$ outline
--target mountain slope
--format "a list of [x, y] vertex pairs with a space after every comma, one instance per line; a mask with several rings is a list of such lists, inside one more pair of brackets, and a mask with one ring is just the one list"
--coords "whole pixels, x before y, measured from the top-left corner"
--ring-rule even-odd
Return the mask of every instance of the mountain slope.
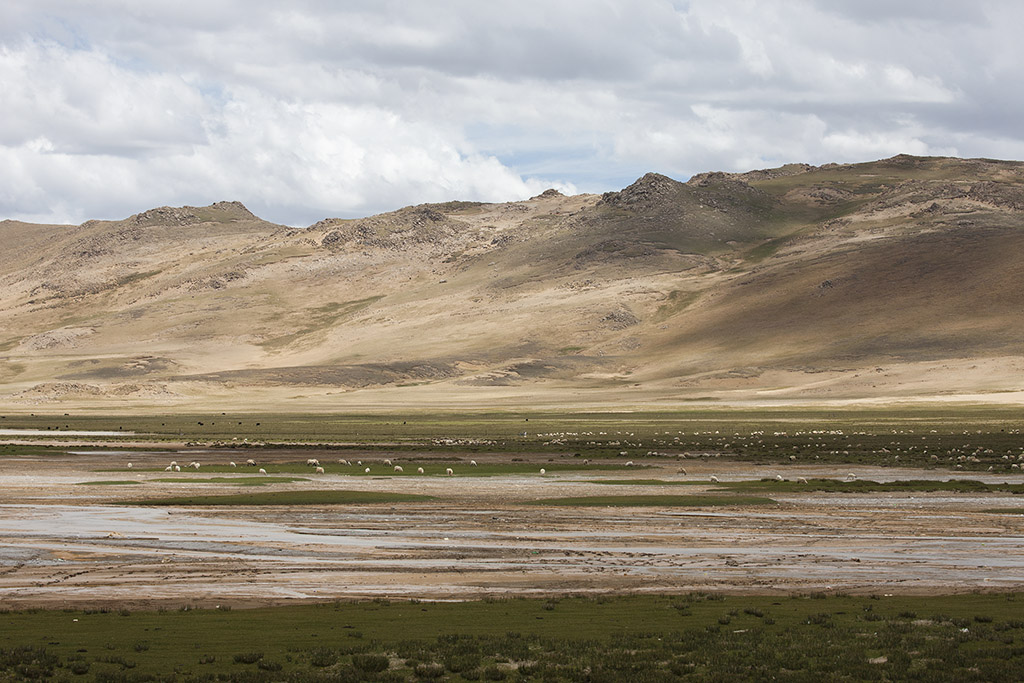
[[551, 190], [528, 201], [499, 204], [460, 202], [417, 206], [359, 220], [326, 219], [304, 230], [265, 223], [236, 203], [154, 209], [121, 221], [91, 221], [79, 226], [40, 226], [0, 221], [0, 236], [9, 247], [0, 254], [0, 390], [14, 406], [58, 400], [93, 405], [143, 401], [184, 406], [199, 402], [319, 406], [358, 401], [394, 404], [421, 402], [548, 402], [553, 405], [668, 403], [703, 398], [730, 400], [1018, 397], [1024, 383], [1020, 340], [1024, 334], [1024, 163], [901, 156], [865, 164], [785, 167], [741, 174], [705, 173], [684, 183], [651, 173], [619, 192], [568, 197]]

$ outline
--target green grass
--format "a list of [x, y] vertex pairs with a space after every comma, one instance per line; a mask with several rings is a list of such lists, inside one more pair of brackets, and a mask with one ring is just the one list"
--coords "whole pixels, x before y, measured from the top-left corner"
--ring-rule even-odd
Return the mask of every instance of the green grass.
[[77, 485], [94, 486], [136, 485], [142, 483], [141, 481], [125, 480], [106, 480], [104, 481], [92, 481], [78, 482]]
[[776, 504], [771, 498], [751, 496], [679, 495], [644, 495], [624, 496], [593, 496], [540, 499], [529, 503], [534, 505], [549, 506], [610, 507], [702, 507], [725, 506], [760, 505]]
[[656, 681], [669, 680], [843, 680], [1024, 681], [1024, 621], [1021, 617], [1022, 595], [996, 594], [909, 596], [741, 596], [698, 593], [680, 596], [520, 599], [467, 602], [400, 602], [383, 600], [240, 610], [199, 610], [152, 612], [54, 610], [0, 613], [0, 679], [129, 680], [340, 680], [363, 681], [426, 680], [442, 676], [451, 681], [476, 680]]
[[989, 484], [973, 480], [948, 480], [944, 481], [924, 480], [904, 480], [889, 482], [878, 482], [870, 480], [847, 481], [832, 479], [815, 479], [808, 479], [806, 484], [788, 480], [782, 481], [767, 479], [752, 481], [731, 482], [718, 485], [721, 489], [738, 492], [809, 492], [807, 491], [839, 493], [898, 492], [931, 492], [976, 493], [999, 492], [1017, 494], [1024, 494], [1024, 484], [995, 483]]
[[260, 476], [195, 478], [185, 477], [173, 477], [152, 479], [156, 482], [202, 484], [206, 483], [217, 484], [228, 484], [240, 486], [260, 486], [281, 483], [291, 483], [299, 481], [308, 481], [308, 478], [294, 477], [277, 477], [258, 475]]
[[233, 506], [338, 505], [413, 502], [433, 500], [431, 496], [368, 491], [318, 490], [314, 491], [287, 491], [216, 495], [194, 495], [157, 498], [122, 503], [126, 505], [165, 506]]

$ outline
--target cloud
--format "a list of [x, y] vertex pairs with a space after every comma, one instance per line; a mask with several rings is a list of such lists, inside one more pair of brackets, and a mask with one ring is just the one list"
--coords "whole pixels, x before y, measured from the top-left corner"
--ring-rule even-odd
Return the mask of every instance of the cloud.
[[356, 216], [418, 202], [458, 198], [496, 201], [526, 197], [549, 186], [598, 192], [623, 186], [648, 169], [684, 178], [704, 170], [739, 170], [794, 161], [857, 161], [900, 153], [1020, 156], [1024, 151], [1016, 113], [1024, 104], [1024, 95], [1012, 86], [1023, 53], [1015, 33], [1024, 15], [1015, 3], [827, 2], [820, 0], [657, 0], [650, 2], [559, 0], [417, 3], [242, 0], [155, 2], [43, 0], [0, 5], [0, 78], [5, 94], [5, 120], [0, 132], [0, 216], [68, 221], [123, 216], [156, 205], [239, 199], [267, 218], [301, 226], [328, 215]]

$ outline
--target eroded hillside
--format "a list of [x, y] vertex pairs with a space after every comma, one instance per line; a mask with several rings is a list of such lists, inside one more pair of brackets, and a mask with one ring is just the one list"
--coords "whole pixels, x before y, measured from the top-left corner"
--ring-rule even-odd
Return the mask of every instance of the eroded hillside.
[[0, 221], [0, 392], [11, 406], [61, 401], [94, 404], [144, 402], [186, 407], [198, 402], [303, 405], [435, 403], [626, 404], [673, 401], [1018, 396], [1024, 377], [1020, 338], [1024, 338], [1024, 165], [1014, 162], [901, 157], [866, 164], [786, 167], [742, 174], [705, 173], [684, 183], [651, 173], [619, 192], [566, 197], [552, 190], [527, 201], [498, 204], [459, 202], [417, 206], [359, 220], [326, 219], [303, 230], [263, 222], [238, 203], [151, 210], [121, 221], [54, 227]]

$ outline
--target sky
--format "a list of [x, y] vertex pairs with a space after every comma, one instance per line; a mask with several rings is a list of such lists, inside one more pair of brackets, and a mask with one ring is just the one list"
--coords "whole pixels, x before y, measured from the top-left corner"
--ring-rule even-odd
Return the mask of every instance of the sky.
[[5, 0], [0, 9], [0, 217], [53, 224], [120, 218], [157, 206], [201, 205], [236, 199], [267, 220], [302, 227], [326, 217], [359, 217], [418, 203], [453, 200], [509, 201], [527, 198], [551, 187], [570, 193], [618, 190], [650, 170], [682, 180], [702, 171], [743, 171], [786, 164], [871, 161], [900, 153], [1024, 159], [1022, 67], [1024, 4], [1015, 0], [419, 0], [89, 0]]

